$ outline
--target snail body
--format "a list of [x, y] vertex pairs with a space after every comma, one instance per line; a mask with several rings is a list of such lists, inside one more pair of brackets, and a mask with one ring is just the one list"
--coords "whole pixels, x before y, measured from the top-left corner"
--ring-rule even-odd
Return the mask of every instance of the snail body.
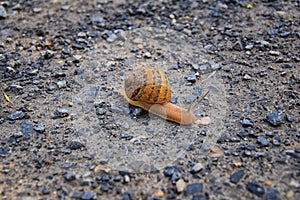
[[143, 67], [139, 69], [134, 71], [125, 78], [125, 91], [119, 91], [130, 104], [139, 107], [163, 118], [183, 125], [191, 125], [195, 122], [196, 118], [191, 110], [182, 108], [174, 104], [170, 103], [171, 97], [171, 92], [170, 83], [165, 74], [165, 73], [158, 69], [149, 67]]

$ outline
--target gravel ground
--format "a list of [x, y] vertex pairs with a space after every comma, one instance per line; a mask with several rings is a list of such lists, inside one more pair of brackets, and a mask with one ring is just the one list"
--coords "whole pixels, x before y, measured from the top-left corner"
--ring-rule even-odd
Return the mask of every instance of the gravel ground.
[[[4, 199], [152, 199], [300, 199], [300, 111], [299, 93], [300, 89], [300, 1], [245, 1], [241, 0], [207, 1], [109, 1], [33, 1], [0, 1], [0, 75], [2, 92], [9, 96], [11, 102], [7, 102], [4, 95], [0, 94], [0, 160], [0, 196]], [[133, 70], [145, 65], [161, 68], [170, 80], [172, 88], [172, 102], [186, 108], [195, 100], [209, 90], [208, 96], [195, 106], [195, 116], [210, 118], [211, 123], [207, 125], [182, 126], [159, 118], [128, 104], [116, 90], [123, 89], [124, 77]]]

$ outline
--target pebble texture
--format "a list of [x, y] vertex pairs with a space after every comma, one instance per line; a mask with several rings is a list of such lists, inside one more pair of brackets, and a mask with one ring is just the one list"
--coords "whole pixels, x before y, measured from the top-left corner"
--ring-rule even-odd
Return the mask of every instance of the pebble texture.
[[[33, 0], [29, 1], [0, 1], [0, 110], [0, 194], [3, 199], [170, 199], [299, 199], [299, 171], [294, 167], [299, 165], [300, 152], [299, 111], [299, 49], [300, 44], [299, 19], [299, 1], [219, 1], [215, 0], [187, 1], [85, 1], [62, 1]], [[195, 116], [209, 118], [211, 123], [184, 127], [148, 114], [143, 109], [128, 105], [116, 90], [123, 89], [125, 75], [143, 65], [160, 68], [169, 77], [172, 87], [172, 103], [188, 108], [191, 103], [196, 106]], [[201, 102], [197, 101], [209, 90], [209, 94]]]

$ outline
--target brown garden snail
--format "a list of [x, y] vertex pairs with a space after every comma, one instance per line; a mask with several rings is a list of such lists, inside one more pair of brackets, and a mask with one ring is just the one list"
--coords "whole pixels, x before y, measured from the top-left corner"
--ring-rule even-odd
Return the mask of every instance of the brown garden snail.
[[[174, 104], [170, 103], [171, 99], [171, 92], [170, 83], [166, 76], [164, 72], [156, 68], [148, 67], [143, 67], [134, 71], [128, 75], [125, 79], [125, 91], [119, 91], [130, 104], [140, 107], [148, 111], [165, 119], [178, 123], [182, 125], [190, 125], [194, 123], [197, 119], [194, 115], [191, 108], [187, 109], [182, 108]], [[207, 95], [205, 95], [202, 99]]]

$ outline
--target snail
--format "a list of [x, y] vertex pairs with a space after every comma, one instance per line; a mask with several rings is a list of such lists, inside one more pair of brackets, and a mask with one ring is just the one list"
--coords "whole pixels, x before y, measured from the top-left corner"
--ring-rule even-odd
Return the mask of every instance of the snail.
[[[148, 67], [143, 67], [134, 71], [128, 75], [125, 79], [125, 90], [119, 90], [119, 93], [127, 100], [129, 104], [136, 106], [170, 121], [172, 121], [182, 125], [191, 125], [198, 119], [195, 117], [191, 104], [189, 109], [185, 109], [178, 106], [174, 104], [170, 103], [171, 99], [171, 90], [170, 83], [164, 72], [156, 68]], [[200, 101], [209, 93], [207, 92], [201, 99]]]

